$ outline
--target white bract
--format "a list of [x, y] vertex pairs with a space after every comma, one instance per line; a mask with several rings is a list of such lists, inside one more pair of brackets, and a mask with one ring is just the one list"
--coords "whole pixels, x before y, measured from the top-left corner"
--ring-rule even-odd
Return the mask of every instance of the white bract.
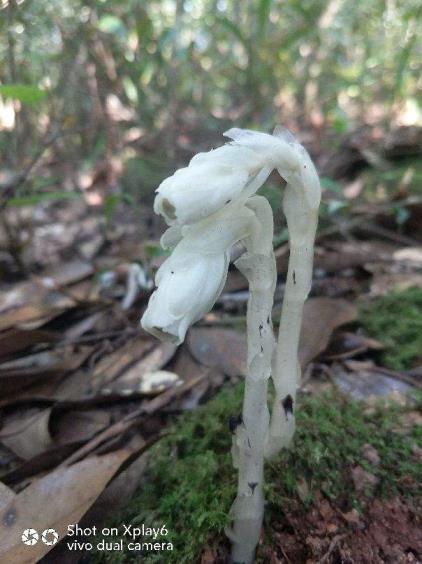
[[[195, 155], [187, 166], [162, 182], [157, 191], [154, 207], [155, 212], [162, 215], [169, 226], [161, 241], [163, 248], [172, 249], [172, 254], [159, 269], [156, 276], [157, 289], [152, 295], [141, 322], [144, 328], [157, 337], [179, 343], [183, 342], [188, 329], [212, 308], [225, 284], [232, 246], [241, 240], [247, 251], [234, 263], [248, 280], [250, 291], [247, 320], [248, 340], [247, 372], [242, 416], [233, 436], [232, 454], [235, 467], [239, 469], [238, 493], [230, 513], [234, 524], [227, 532], [232, 542], [232, 562], [252, 563], [262, 524], [264, 506], [263, 483], [263, 457], [275, 454], [283, 447], [289, 446], [295, 427], [296, 392], [299, 384], [300, 372], [297, 355], [303, 307], [311, 285], [313, 250], [320, 199], [320, 184], [315, 168], [307, 152], [286, 129], [276, 128], [274, 135], [234, 128], [224, 134], [233, 141], [215, 150]], [[273, 223], [271, 208], [265, 198], [254, 195], [275, 168], [286, 181], [283, 208], [289, 230], [290, 256], [277, 348], [273, 336], [271, 314], [276, 278], [275, 260], [272, 247]], [[270, 417], [267, 402], [267, 382], [272, 376], [276, 393]]]

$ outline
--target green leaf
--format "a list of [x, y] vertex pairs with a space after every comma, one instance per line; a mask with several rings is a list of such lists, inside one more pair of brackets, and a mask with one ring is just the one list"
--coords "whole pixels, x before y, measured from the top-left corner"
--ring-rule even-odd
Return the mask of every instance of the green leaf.
[[26, 104], [37, 104], [43, 101], [47, 96], [47, 92], [33, 85], [15, 84], [9, 84], [5, 85], [0, 85], [0, 95], [5, 98], [14, 99]]
[[57, 191], [55, 192], [33, 193], [25, 196], [16, 197], [8, 199], [7, 205], [13, 207], [21, 207], [29, 205], [35, 205], [40, 203], [44, 203], [49, 201], [72, 200], [80, 198], [82, 196], [78, 193], [72, 192]]

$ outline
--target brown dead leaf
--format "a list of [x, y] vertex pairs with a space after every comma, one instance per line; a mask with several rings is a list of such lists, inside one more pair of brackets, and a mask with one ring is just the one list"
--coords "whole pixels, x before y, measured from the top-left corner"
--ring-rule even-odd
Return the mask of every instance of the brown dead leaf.
[[230, 377], [234, 377], [246, 374], [246, 358], [247, 348], [245, 335], [234, 330], [215, 327], [216, 328], [194, 328], [189, 331], [187, 340], [187, 344], [191, 353], [196, 360], [207, 367], [213, 367], [218, 369]]
[[85, 410], [67, 410], [61, 413], [53, 409], [53, 416], [51, 422], [51, 433], [56, 443], [60, 445], [89, 440], [95, 434], [101, 431], [111, 423], [111, 415], [105, 410], [97, 409]]
[[[335, 363], [331, 368], [331, 372], [335, 383], [342, 392], [358, 400], [374, 401], [381, 397], [402, 403], [405, 399], [406, 394], [411, 393], [412, 389], [411, 385], [403, 381], [386, 374], [379, 369], [372, 363], [366, 363], [354, 361], [345, 361], [342, 365]], [[346, 365], [350, 371], [345, 370]]]
[[310, 490], [309, 491], [309, 486], [305, 478], [301, 477], [296, 482], [296, 488], [298, 495], [302, 502], [306, 502], [309, 496]]
[[17, 352], [21, 352], [30, 347], [37, 344], [54, 342], [57, 338], [56, 334], [52, 332], [43, 330], [26, 330], [19, 328], [15, 328], [0, 333], [0, 358], [7, 357]]
[[357, 319], [357, 310], [356, 306], [342, 299], [337, 299], [321, 297], [309, 299], [305, 304], [303, 318], [299, 351], [299, 357], [302, 368], [327, 348], [332, 334], [335, 329], [340, 326], [351, 322]]
[[64, 308], [51, 308], [27, 304], [15, 309], [12, 309], [2, 314], [0, 320], [0, 331], [18, 326], [30, 322], [39, 322], [39, 326], [40, 326], [46, 323], [54, 317], [62, 312]]
[[15, 285], [10, 289], [0, 293], [0, 331], [18, 326], [29, 324], [32, 329], [42, 325], [63, 311], [75, 305], [80, 298], [61, 288], [82, 280], [94, 272], [90, 264], [78, 261], [63, 264], [51, 271], [46, 271], [40, 276], [34, 276], [32, 280]]
[[40, 542], [32, 546], [30, 550], [23, 544], [21, 539], [22, 531], [29, 526], [40, 532], [53, 527], [58, 533], [61, 540], [66, 534], [68, 525], [79, 521], [116, 473], [120, 467], [131, 454], [129, 450], [122, 449], [118, 451], [101, 456], [94, 456], [81, 461], [69, 467], [61, 467], [42, 478], [35, 481], [11, 500], [9, 495], [8, 502], [0, 513], [0, 562], [19, 562], [19, 564], [32, 564], [48, 553], [52, 547]]
[[0, 364], [0, 380], [2, 393], [9, 393], [21, 389], [25, 387], [65, 373], [65, 372], [75, 370], [84, 362], [92, 350], [88, 347], [79, 348], [77, 353], [72, 347], [60, 350], [48, 351], [44, 351], [28, 355], [9, 361]]
[[83, 440], [77, 443], [67, 444], [59, 446], [55, 446], [28, 460], [7, 472], [1, 475], [1, 480], [4, 484], [9, 485], [17, 484], [28, 478], [47, 471], [54, 468], [71, 455], [75, 451], [83, 445]]
[[30, 409], [25, 411], [17, 410], [5, 419], [0, 432], [0, 441], [14, 453], [25, 460], [29, 459], [48, 449], [53, 444], [49, 428], [51, 409]]
[[74, 260], [69, 262], [61, 263], [57, 266], [46, 269], [41, 276], [37, 276], [36, 279], [46, 287], [57, 288], [74, 284], [92, 275], [94, 272], [93, 266], [89, 262], [77, 260]]
[[199, 374], [204, 376], [203, 381], [192, 389], [185, 397], [178, 399], [176, 408], [181, 411], [194, 409], [198, 404], [210, 390], [219, 390], [224, 381], [225, 375], [218, 369], [210, 369], [197, 362], [190, 353], [187, 347], [183, 345], [180, 349], [175, 359], [170, 365], [172, 370], [179, 374], [182, 380], [186, 382], [198, 377]]
[[112, 386], [112, 390], [115, 391], [126, 389], [138, 390], [142, 378], [145, 374], [159, 370], [165, 366], [171, 359], [174, 355], [178, 347], [172, 343], [165, 342], [158, 345], [155, 349], [140, 360], [136, 362], [127, 370], [118, 377]]
[[138, 336], [127, 343], [116, 351], [111, 354], [104, 356], [96, 365], [90, 381], [93, 391], [98, 390], [106, 386], [111, 382], [126, 369], [139, 360], [154, 347], [154, 341], [145, 339], [143, 336]]
[[378, 341], [361, 334], [346, 332], [337, 332], [332, 339], [328, 349], [324, 355], [324, 359], [334, 360], [347, 359], [371, 350], [382, 350], [385, 346]]
[[0, 481], [0, 511], [1, 511], [12, 502], [13, 498], [15, 497], [15, 493], [9, 488], [4, 484]]

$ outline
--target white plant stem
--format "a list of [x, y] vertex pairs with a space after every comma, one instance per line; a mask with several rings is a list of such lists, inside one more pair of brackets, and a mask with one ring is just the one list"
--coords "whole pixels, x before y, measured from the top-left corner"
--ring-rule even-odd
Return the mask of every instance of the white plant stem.
[[276, 282], [276, 266], [272, 247], [273, 225], [271, 208], [264, 198], [254, 196], [248, 206], [255, 212], [258, 223], [247, 243], [248, 251], [235, 262], [236, 266], [248, 279], [250, 291], [247, 315], [247, 327], [248, 355], [242, 416], [234, 432], [232, 450], [234, 466], [239, 469], [238, 486], [238, 493], [231, 510], [234, 525], [227, 533], [232, 542], [232, 562], [248, 564], [253, 562], [256, 546], [259, 540], [264, 510], [263, 478], [264, 452], [269, 423], [269, 415], [267, 403], [267, 388], [270, 375], [274, 341], [271, 318], [274, 291]]
[[[315, 233], [317, 225], [317, 211], [307, 207], [304, 199], [287, 187], [284, 208], [289, 230], [290, 253], [285, 291], [282, 307], [277, 347], [275, 352], [272, 375], [276, 391], [271, 416], [271, 420], [266, 452], [266, 456], [272, 456], [278, 453], [281, 449], [289, 446], [295, 431], [295, 419], [296, 397], [297, 390], [300, 384], [300, 365], [298, 359], [298, 351], [303, 311], [304, 304], [311, 287]], [[299, 200], [301, 207], [297, 205]]]

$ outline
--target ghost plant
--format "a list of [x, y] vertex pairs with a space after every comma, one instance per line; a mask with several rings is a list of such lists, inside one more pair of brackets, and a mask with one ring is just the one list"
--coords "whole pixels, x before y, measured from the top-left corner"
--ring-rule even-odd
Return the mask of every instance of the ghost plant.
[[[320, 199], [320, 184], [315, 168], [307, 152], [287, 130], [277, 127], [273, 135], [234, 128], [224, 134], [233, 141], [214, 150], [194, 156], [187, 166], [162, 182], [157, 191], [154, 207], [155, 212], [162, 215], [169, 226], [161, 241], [162, 247], [173, 250], [170, 256], [162, 265], [156, 274], [157, 289], [152, 295], [141, 322], [143, 327], [155, 336], [180, 344], [184, 339], [188, 328], [210, 310], [216, 301], [226, 281], [231, 249], [235, 243], [242, 242], [246, 250], [234, 263], [248, 280], [250, 291], [247, 316], [247, 372], [242, 413], [233, 429], [232, 453], [234, 466], [238, 469], [238, 492], [230, 512], [232, 524], [227, 533], [232, 542], [232, 562], [252, 563], [260, 533], [264, 511], [263, 478], [264, 457], [274, 455], [290, 444], [295, 426], [296, 391], [299, 383], [298, 345], [304, 301], [310, 291], [314, 243]], [[277, 346], [274, 339], [271, 316], [276, 279], [276, 268], [272, 244], [273, 234], [273, 216], [268, 200], [255, 194], [275, 168], [287, 183], [282, 201], [289, 231], [290, 257]], [[275, 394], [270, 417], [267, 399], [267, 387], [270, 376], [274, 381]]]

